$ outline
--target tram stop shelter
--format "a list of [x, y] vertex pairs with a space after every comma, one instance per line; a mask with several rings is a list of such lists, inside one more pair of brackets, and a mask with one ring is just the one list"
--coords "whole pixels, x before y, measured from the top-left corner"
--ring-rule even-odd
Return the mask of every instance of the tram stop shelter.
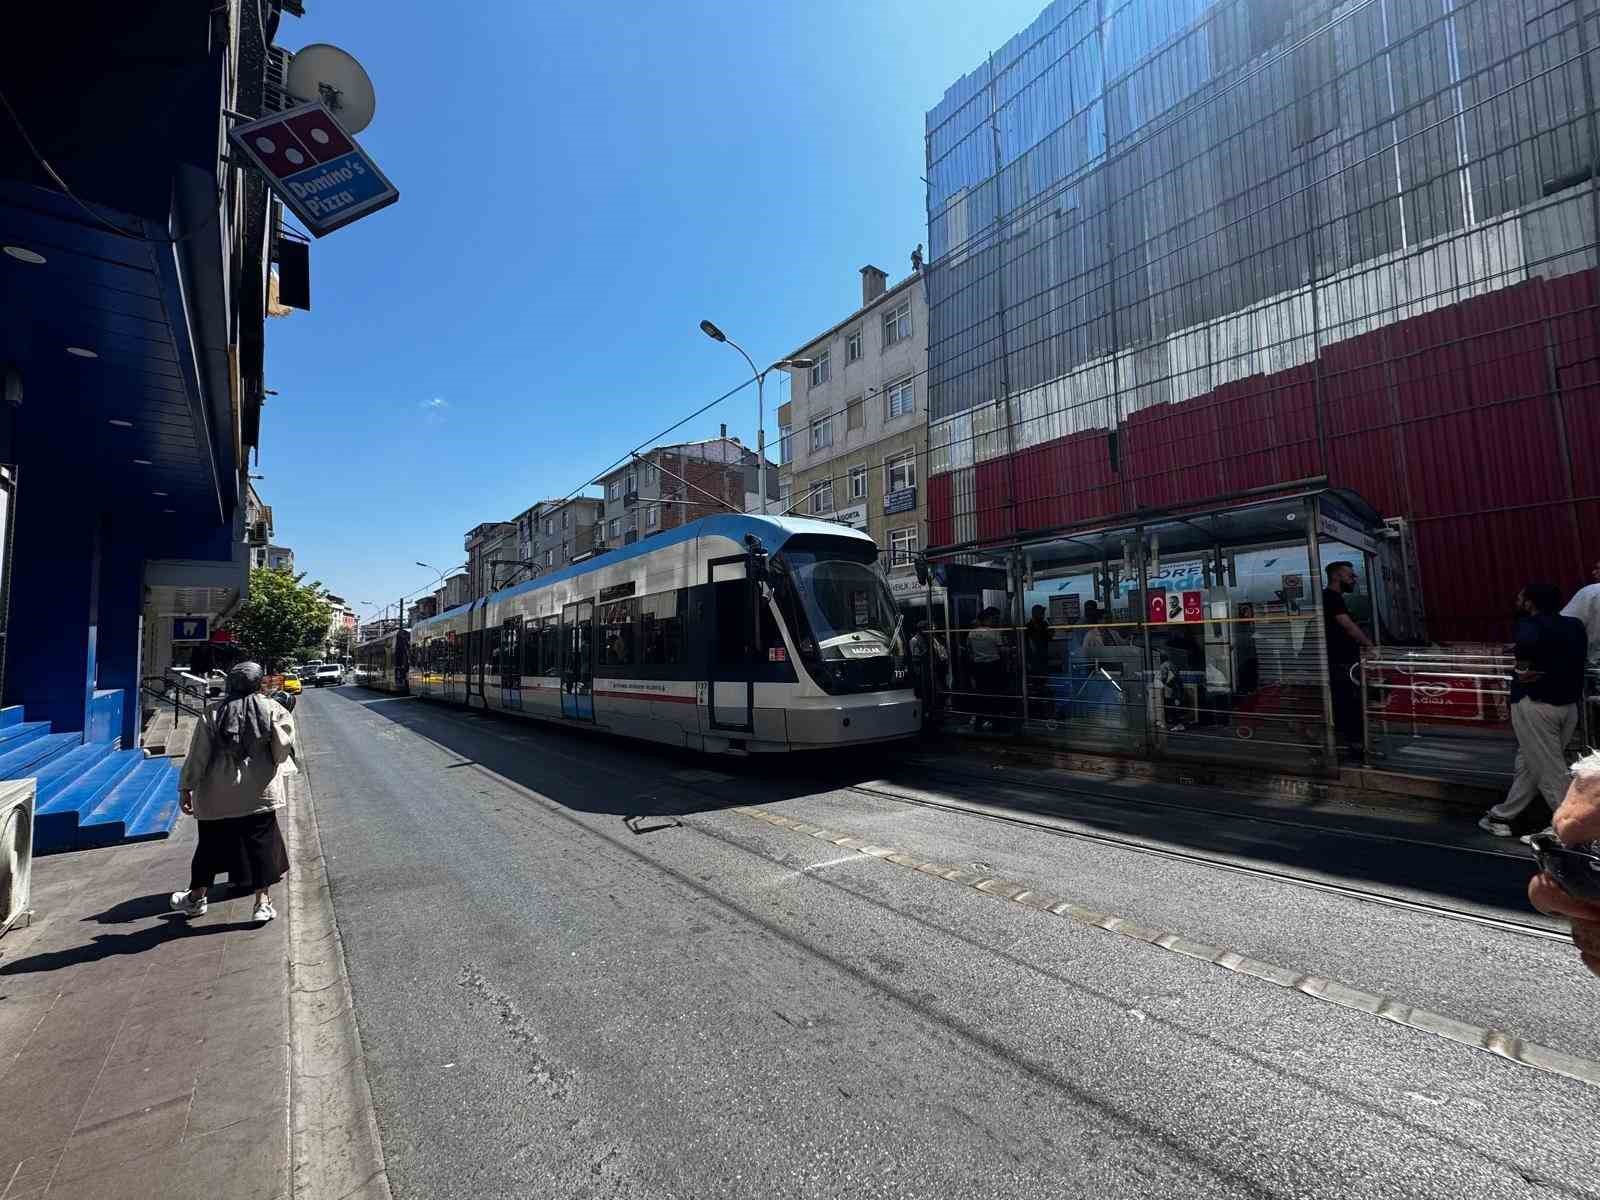
[[1352, 616], [1374, 635], [1416, 636], [1420, 631], [1407, 573], [1404, 535], [1353, 492], [1316, 487], [1287, 494], [1248, 495], [1221, 506], [1139, 512], [1121, 519], [1020, 537], [1010, 545], [930, 552], [928, 609], [941, 647], [930, 683], [932, 719], [949, 728], [1039, 740], [1063, 749], [1198, 762], [1236, 762], [1293, 773], [1334, 776], [1340, 767], [1321, 605], [1326, 566], [1339, 560], [1353, 564], [1358, 590], [1345, 598]]

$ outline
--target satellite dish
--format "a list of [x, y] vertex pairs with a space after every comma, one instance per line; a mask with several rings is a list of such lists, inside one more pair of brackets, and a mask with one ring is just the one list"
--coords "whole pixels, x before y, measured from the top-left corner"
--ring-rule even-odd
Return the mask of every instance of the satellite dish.
[[369, 125], [375, 112], [375, 92], [366, 71], [352, 55], [330, 44], [314, 43], [294, 53], [287, 71], [286, 89], [290, 96], [301, 102], [322, 101], [348, 133], [357, 134]]

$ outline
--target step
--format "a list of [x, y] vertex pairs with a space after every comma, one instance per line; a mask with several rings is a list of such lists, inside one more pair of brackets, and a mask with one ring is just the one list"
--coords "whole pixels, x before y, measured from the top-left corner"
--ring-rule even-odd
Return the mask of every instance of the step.
[[18, 722], [0, 727], [0, 749], [8, 749], [25, 741], [48, 734], [51, 730], [51, 723], [47, 721], [36, 721], [32, 722]]
[[80, 825], [85, 815], [95, 809], [109, 793], [121, 785], [145, 758], [141, 751], [115, 751], [107, 754], [86, 771], [71, 781], [54, 796], [47, 808], [35, 812], [35, 848], [38, 853], [72, 848]]
[[166, 775], [155, 784], [136, 810], [126, 822], [125, 837], [128, 841], [146, 840], [169, 836], [179, 816], [178, 769], [168, 764]]
[[45, 812], [54, 807], [62, 791], [79, 776], [86, 772], [111, 753], [111, 748], [103, 744], [78, 745], [54, 759], [37, 772], [36, 812]]
[[105, 793], [95, 806], [81, 815], [77, 826], [75, 843], [78, 848], [109, 845], [124, 840], [130, 820], [153, 791], [166, 785], [171, 766], [163, 757], [144, 758], [116, 787]]
[[5, 728], [22, 722], [24, 718], [24, 711], [22, 705], [13, 705], [0, 708], [0, 728]]
[[0, 749], [0, 779], [15, 779], [35, 775], [40, 767], [72, 748], [82, 744], [81, 733], [52, 733], [30, 739], [19, 745]]

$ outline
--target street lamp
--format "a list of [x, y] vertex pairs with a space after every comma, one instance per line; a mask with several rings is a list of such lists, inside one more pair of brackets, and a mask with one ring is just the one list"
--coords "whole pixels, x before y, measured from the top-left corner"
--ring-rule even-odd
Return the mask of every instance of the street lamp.
[[736, 349], [750, 366], [758, 388], [758, 490], [760, 497], [760, 511], [764, 516], [768, 510], [764, 429], [764, 379], [770, 371], [780, 368], [811, 369], [815, 360], [803, 357], [780, 359], [765, 370], [757, 370], [752, 359], [741, 347], [709, 320], [702, 320], [699, 324], [701, 331], [712, 340], [726, 344]]

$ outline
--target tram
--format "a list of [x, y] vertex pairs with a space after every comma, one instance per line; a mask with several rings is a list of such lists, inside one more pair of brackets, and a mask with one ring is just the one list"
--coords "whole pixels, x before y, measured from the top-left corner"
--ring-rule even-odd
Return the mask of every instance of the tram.
[[878, 547], [864, 534], [833, 522], [730, 514], [706, 517], [467, 603], [357, 648], [358, 683], [380, 690], [596, 729], [716, 753], [776, 752], [885, 741], [913, 736], [921, 726], [920, 703], [910, 683], [904, 626], [877, 563]]

